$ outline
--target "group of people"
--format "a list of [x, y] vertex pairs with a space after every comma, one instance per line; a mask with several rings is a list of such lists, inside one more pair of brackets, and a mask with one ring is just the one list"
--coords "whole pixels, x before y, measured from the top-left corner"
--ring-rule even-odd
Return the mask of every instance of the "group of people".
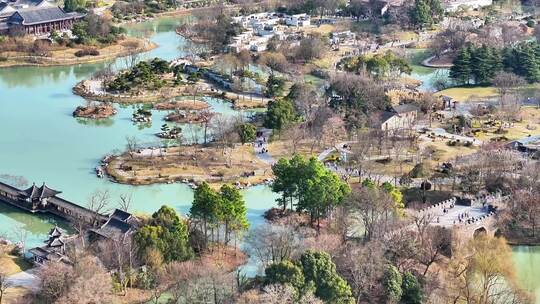
[[450, 209], [451, 209], [455, 207], [455, 204], [453, 203], [451, 203], [449, 207], [447, 207], [449, 208], [447, 209], [444, 205], [443, 208], [443, 213], [445, 213], [445, 214], [449, 212], [449, 210], [447, 210]]
[[[466, 222], [470, 224], [472, 220], [473, 223], [474, 222], [474, 218], [470, 218], [470, 214], [468, 212], [464, 212], [464, 213], [458, 215], [458, 222], [461, 223]], [[455, 225], [455, 220], [454, 223]]]
[[254, 144], [255, 148], [259, 148], [261, 149], [256, 149], [256, 151], [259, 155], [260, 154], [268, 153], [268, 149], [266, 147], [267, 138], [263, 136], [257, 138]]

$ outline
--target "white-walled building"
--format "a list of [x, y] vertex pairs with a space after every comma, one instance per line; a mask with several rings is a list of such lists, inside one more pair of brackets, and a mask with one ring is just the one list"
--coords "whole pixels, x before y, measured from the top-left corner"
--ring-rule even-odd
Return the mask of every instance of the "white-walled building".
[[305, 14], [298, 14], [294, 15], [288, 16], [285, 17], [285, 21], [286, 25], [290, 26], [301, 27], [305, 27], [311, 25], [311, 19], [309, 15]]
[[489, 6], [493, 4], [493, 0], [447, 0], [442, 3], [445, 9], [445, 10], [451, 12], [456, 11], [461, 7], [473, 9], [477, 9], [483, 7]]
[[235, 52], [239, 52], [243, 50], [250, 50], [256, 52], [258, 52], [266, 50], [270, 39], [277, 36], [281, 40], [286, 38], [285, 32], [286, 26], [299, 28], [309, 26], [311, 25], [311, 19], [309, 15], [305, 14], [291, 15], [293, 16], [271, 12], [266, 12], [251, 15], [235, 17], [232, 18], [234, 23], [239, 24], [246, 29], [243, 33], [233, 38], [233, 42], [229, 46], [230, 51]]

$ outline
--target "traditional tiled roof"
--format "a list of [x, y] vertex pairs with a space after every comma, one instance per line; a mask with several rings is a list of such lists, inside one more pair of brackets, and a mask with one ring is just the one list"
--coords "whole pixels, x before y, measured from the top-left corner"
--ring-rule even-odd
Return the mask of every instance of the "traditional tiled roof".
[[418, 107], [412, 104], [401, 104], [403, 105], [398, 105], [393, 107], [394, 111], [399, 114], [411, 112], [417, 111], [419, 110]]
[[44, 184], [40, 187], [36, 187], [35, 182], [31, 187], [25, 190], [23, 190], [21, 194], [22, 194], [27, 198], [34, 200], [40, 200], [56, 196], [58, 194], [62, 192], [60, 191], [54, 190], [48, 187]]
[[[58, 197], [54, 197], [50, 199], [49, 198], [49, 203], [72, 211], [74, 215], [82, 215], [86, 217], [87, 218], [92, 218], [96, 216], [95, 212], [89, 209], [80, 206]], [[99, 215], [98, 218], [100, 220], [104, 220], [103, 216]]]
[[137, 219], [127, 212], [118, 209], [114, 209], [116, 210], [110, 215], [108, 220], [100, 227], [97, 229], [92, 229], [92, 231], [99, 235], [108, 239], [118, 240], [122, 239], [125, 235], [135, 231], [135, 227], [137, 226]]
[[38, 256], [49, 261], [60, 261], [66, 258], [62, 255], [58, 253], [53, 251], [49, 251], [41, 247], [37, 247], [29, 250], [29, 253], [35, 256]]
[[8, 4], [4, 2], [0, 2], [0, 13], [1, 13], [7, 8], [9, 8]]
[[53, 237], [48, 240], [47, 246], [50, 247], [60, 247], [64, 245], [66, 243], [60, 238], [62, 237]]
[[18, 19], [22, 19], [22, 25], [30, 25], [39, 24], [47, 22], [53, 22], [57, 21], [68, 20], [82, 17], [83, 15], [76, 13], [67, 13], [63, 11], [60, 7], [35, 7], [33, 8], [21, 9], [14, 13], [9, 19], [11, 21], [17, 21]]
[[127, 221], [132, 215], [129, 213], [119, 209], [115, 209], [113, 213], [111, 214], [111, 218], [115, 218], [121, 221]]
[[0, 182], [0, 190], [1, 190], [15, 196], [17, 196], [20, 194], [20, 190], [12, 186], [5, 183]]
[[126, 234], [132, 230], [132, 226], [125, 222], [119, 220], [115, 218], [110, 218], [107, 222], [98, 229], [91, 230], [96, 233], [108, 239], [118, 240], [122, 238]]
[[65, 231], [57, 226], [56, 226], [49, 232], [48, 236], [51, 237], [58, 237], [66, 233], [65, 232]]

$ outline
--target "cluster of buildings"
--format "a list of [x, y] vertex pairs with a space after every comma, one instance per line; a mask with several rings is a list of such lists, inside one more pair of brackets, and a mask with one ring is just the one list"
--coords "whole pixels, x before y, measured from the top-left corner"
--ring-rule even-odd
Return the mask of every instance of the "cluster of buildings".
[[[71, 263], [69, 255], [70, 250], [77, 250], [78, 244], [77, 245], [78, 236], [74, 235], [68, 235], [65, 230], [56, 226], [49, 232], [48, 237], [43, 246], [32, 248], [28, 252], [31, 256], [33, 262], [37, 265], [42, 265], [48, 262], [58, 262]], [[136, 230], [140, 224], [139, 220], [129, 213], [118, 209], [115, 209], [105, 222], [98, 226], [89, 230], [88, 235], [84, 236], [91, 240], [109, 240], [122, 243], [127, 245], [128, 239]]]
[[443, 0], [443, 5], [446, 11], [451, 12], [457, 11], [458, 9], [463, 8], [474, 9], [478, 9], [484, 7], [489, 6], [493, 4], [493, 0], [445, 0], [444, 2]]
[[[108, 215], [101, 214], [58, 197], [61, 192], [53, 189], [44, 184], [40, 187], [34, 184], [26, 189], [19, 189], [4, 183], [0, 182], [0, 201], [31, 213], [46, 213], [54, 215], [73, 223], [82, 224], [89, 227], [88, 232], [81, 236], [90, 240], [108, 240], [117, 242], [126, 243], [129, 237], [135, 232], [140, 224], [139, 220], [129, 213], [118, 209]], [[67, 235], [65, 231], [55, 226], [50, 232], [44, 245], [30, 249], [29, 253], [36, 264], [43, 264], [52, 261], [70, 263], [68, 251], [78, 247], [77, 241], [80, 237]]]
[[311, 26], [311, 17], [306, 14], [289, 15], [280, 13], [266, 12], [245, 16], [233, 17], [233, 22], [240, 25], [247, 30], [233, 38], [233, 42], [229, 46], [229, 50], [233, 52], [239, 52], [243, 50], [248, 50], [257, 52], [266, 50], [269, 40], [276, 36], [282, 41], [288, 37], [284, 31], [288, 27], [302, 28]]
[[49, 34], [52, 30], [59, 31], [70, 30], [75, 22], [85, 16], [84, 14], [73, 12], [68, 13], [53, 3], [46, 0], [0, 0], [0, 35], [6, 35], [14, 31], [23, 32], [27, 34], [37, 35], [36, 36]]

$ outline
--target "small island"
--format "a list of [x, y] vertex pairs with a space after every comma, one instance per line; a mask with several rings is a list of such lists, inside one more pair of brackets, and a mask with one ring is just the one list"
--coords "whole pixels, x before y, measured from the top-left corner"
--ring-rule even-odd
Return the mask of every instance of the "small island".
[[[236, 76], [227, 75], [216, 70], [205, 67], [205, 61], [195, 64], [187, 60], [177, 60], [171, 62], [158, 58], [147, 61], [142, 61], [116, 74], [102, 73], [92, 78], [79, 82], [73, 89], [74, 93], [87, 99], [108, 102], [125, 103], [123, 104], [144, 103], [153, 104], [155, 109], [162, 110], [203, 110], [209, 107], [202, 97], [212, 97], [230, 101], [235, 109], [243, 109], [264, 108], [271, 99], [260, 95], [254, 92], [235, 85]], [[175, 100], [173, 101], [162, 102], [162, 100]], [[179, 100], [180, 96], [186, 98]]]
[[235, 183], [240, 186], [244, 186], [264, 183], [271, 178], [271, 165], [258, 158], [251, 145], [236, 145], [232, 148], [228, 148], [215, 144], [211, 144], [207, 146], [198, 145], [164, 148], [150, 148], [128, 151], [118, 155], [108, 157], [105, 164], [106, 172], [116, 182], [134, 185], [179, 182], [190, 184], [194, 186], [204, 181], [215, 185], [229, 183]]
[[101, 119], [110, 117], [117, 114], [117, 110], [109, 103], [101, 103], [95, 104], [91, 103], [84, 106], [79, 106], [74, 110], [73, 115], [75, 117], [84, 118], [97, 119]]

